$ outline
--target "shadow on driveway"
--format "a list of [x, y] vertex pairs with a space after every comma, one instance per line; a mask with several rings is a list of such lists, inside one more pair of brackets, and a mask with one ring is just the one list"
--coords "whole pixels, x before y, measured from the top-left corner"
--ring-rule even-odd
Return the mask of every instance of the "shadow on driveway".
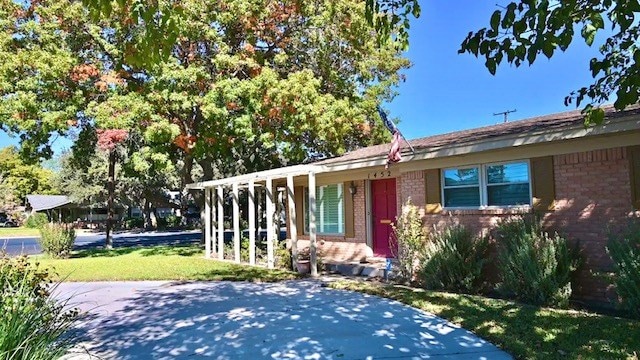
[[[65, 283], [58, 289], [63, 297], [76, 293], [73, 301], [90, 314], [79, 327], [85, 338], [82, 346], [88, 353], [111, 359], [164, 359], [210, 357], [221, 359], [287, 358], [314, 359], [420, 358], [507, 359], [511, 357], [480, 338], [437, 317], [389, 300], [357, 293], [324, 288], [316, 281], [292, 281], [274, 284], [217, 282], [176, 283], [158, 282], [82, 283]], [[89, 358], [85, 353], [71, 358]]]

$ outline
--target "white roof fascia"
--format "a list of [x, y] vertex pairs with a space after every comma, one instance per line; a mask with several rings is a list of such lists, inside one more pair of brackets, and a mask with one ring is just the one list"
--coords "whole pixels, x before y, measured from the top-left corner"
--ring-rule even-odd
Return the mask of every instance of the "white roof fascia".
[[202, 189], [211, 187], [232, 185], [234, 183], [246, 183], [250, 180], [258, 181], [262, 181], [268, 178], [283, 178], [289, 175], [299, 176], [300, 175], [306, 175], [311, 172], [318, 173], [323, 171], [323, 167], [310, 164], [304, 164], [302, 165], [297, 165], [267, 170], [246, 174], [221, 179], [192, 183], [187, 185], [186, 189]]
[[[588, 136], [603, 135], [636, 130], [640, 130], [640, 117], [631, 117], [624, 120], [612, 122], [606, 122], [601, 125], [593, 127], [576, 126], [563, 129], [544, 130], [523, 134], [509, 135], [502, 137], [496, 137], [473, 142], [468, 142], [461, 145], [450, 145], [417, 150], [415, 156], [406, 150], [401, 154], [408, 159], [403, 162], [461, 155], [477, 152], [557, 141], [574, 139]], [[348, 170], [352, 169], [387, 165], [387, 154], [372, 157], [322, 165], [325, 172]]]

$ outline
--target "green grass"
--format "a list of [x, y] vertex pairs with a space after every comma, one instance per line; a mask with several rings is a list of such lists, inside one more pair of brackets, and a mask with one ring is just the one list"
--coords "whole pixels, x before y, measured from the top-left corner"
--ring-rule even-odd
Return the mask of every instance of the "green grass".
[[581, 311], [544, 308], [502, 300], [475, 296], [426, 291], [407, 287], [349, 281], [340, 281], [330, 285], [334, 288], [352, 290], [393, 299], [437, 315], [463, 327], [500, 347], [518, 359], [636, 359], [640, 358], [640, 321], [601, 315]]
[[40, 230], [36, 229], [21, 227], [8, 228], [0, 227], [0, 237], [7, 237], [30, 236], [35, 236], [39, 237], [40, 236], [39, 231]]
[[296, 273], [279, 270], [270, 270], [263, 268], [204, 259], [203, 252], [199, 246], [164, 246], [123, 248], [111, 250], [86, 250], [74, 252], [70, 259], [53, 259], [42, 256], [32, 257], [32, 261], [37, 261], [43, 266], [54, 272], [54, 280], [71, 281], [179, 280], [219, 280], [242, 281], [260, 281], [271, 282], [298, 278]]

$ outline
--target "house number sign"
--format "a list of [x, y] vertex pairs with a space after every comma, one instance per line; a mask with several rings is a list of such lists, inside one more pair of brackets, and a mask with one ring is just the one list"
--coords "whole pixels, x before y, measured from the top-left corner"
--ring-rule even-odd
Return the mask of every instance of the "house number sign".
[[389, 178], [393, 177], [392, 174], [391, 170], [378, 170], [380, 171], [369, 172], [367, 175], [367, 179], [380, 179]]

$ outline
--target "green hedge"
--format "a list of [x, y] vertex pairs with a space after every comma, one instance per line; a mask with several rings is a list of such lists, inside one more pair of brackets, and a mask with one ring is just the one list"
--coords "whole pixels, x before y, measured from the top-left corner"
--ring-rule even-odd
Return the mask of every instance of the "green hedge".
[[620, 232], [611, 235], [607, 247], [607, 251], [614, 263], [614, 272], [613, 283], [619, 298], [620, 306], [632, 316], [640, 319], [640, 219], [631, 219], [626, 227]]
[[566, 306], [571, 295], [571, 275], [577, 269], [578, 261], [578, 253], [569, 247], [566, 239], [556, 234], [550, 234], [542, 229], [540, 222], [520, 217], [515, 217], [505, 220], [498, 224], [496, 235], [499, 250], [498, 257], [498, 266], [501, 282], [498, 287], [503, 294], [531, 304], [539, 305]]
[[43, 213], [32, 213], [27, 219], [25, 223], [25, 227], [30, 228], [39, 229], [49, 222], [47, 215]]
[[486, 237], [477, 237], [462, 225], [450, 225], [441, 230], [437, 230], [429, 235], [429, 239], [426, 243], [421, 268], [421, 279], [425, 286], [429, 289], [459, 292], [472, 292], [477, 290], [482, 269], [486, 261], [485, 257], [488, 243]]

